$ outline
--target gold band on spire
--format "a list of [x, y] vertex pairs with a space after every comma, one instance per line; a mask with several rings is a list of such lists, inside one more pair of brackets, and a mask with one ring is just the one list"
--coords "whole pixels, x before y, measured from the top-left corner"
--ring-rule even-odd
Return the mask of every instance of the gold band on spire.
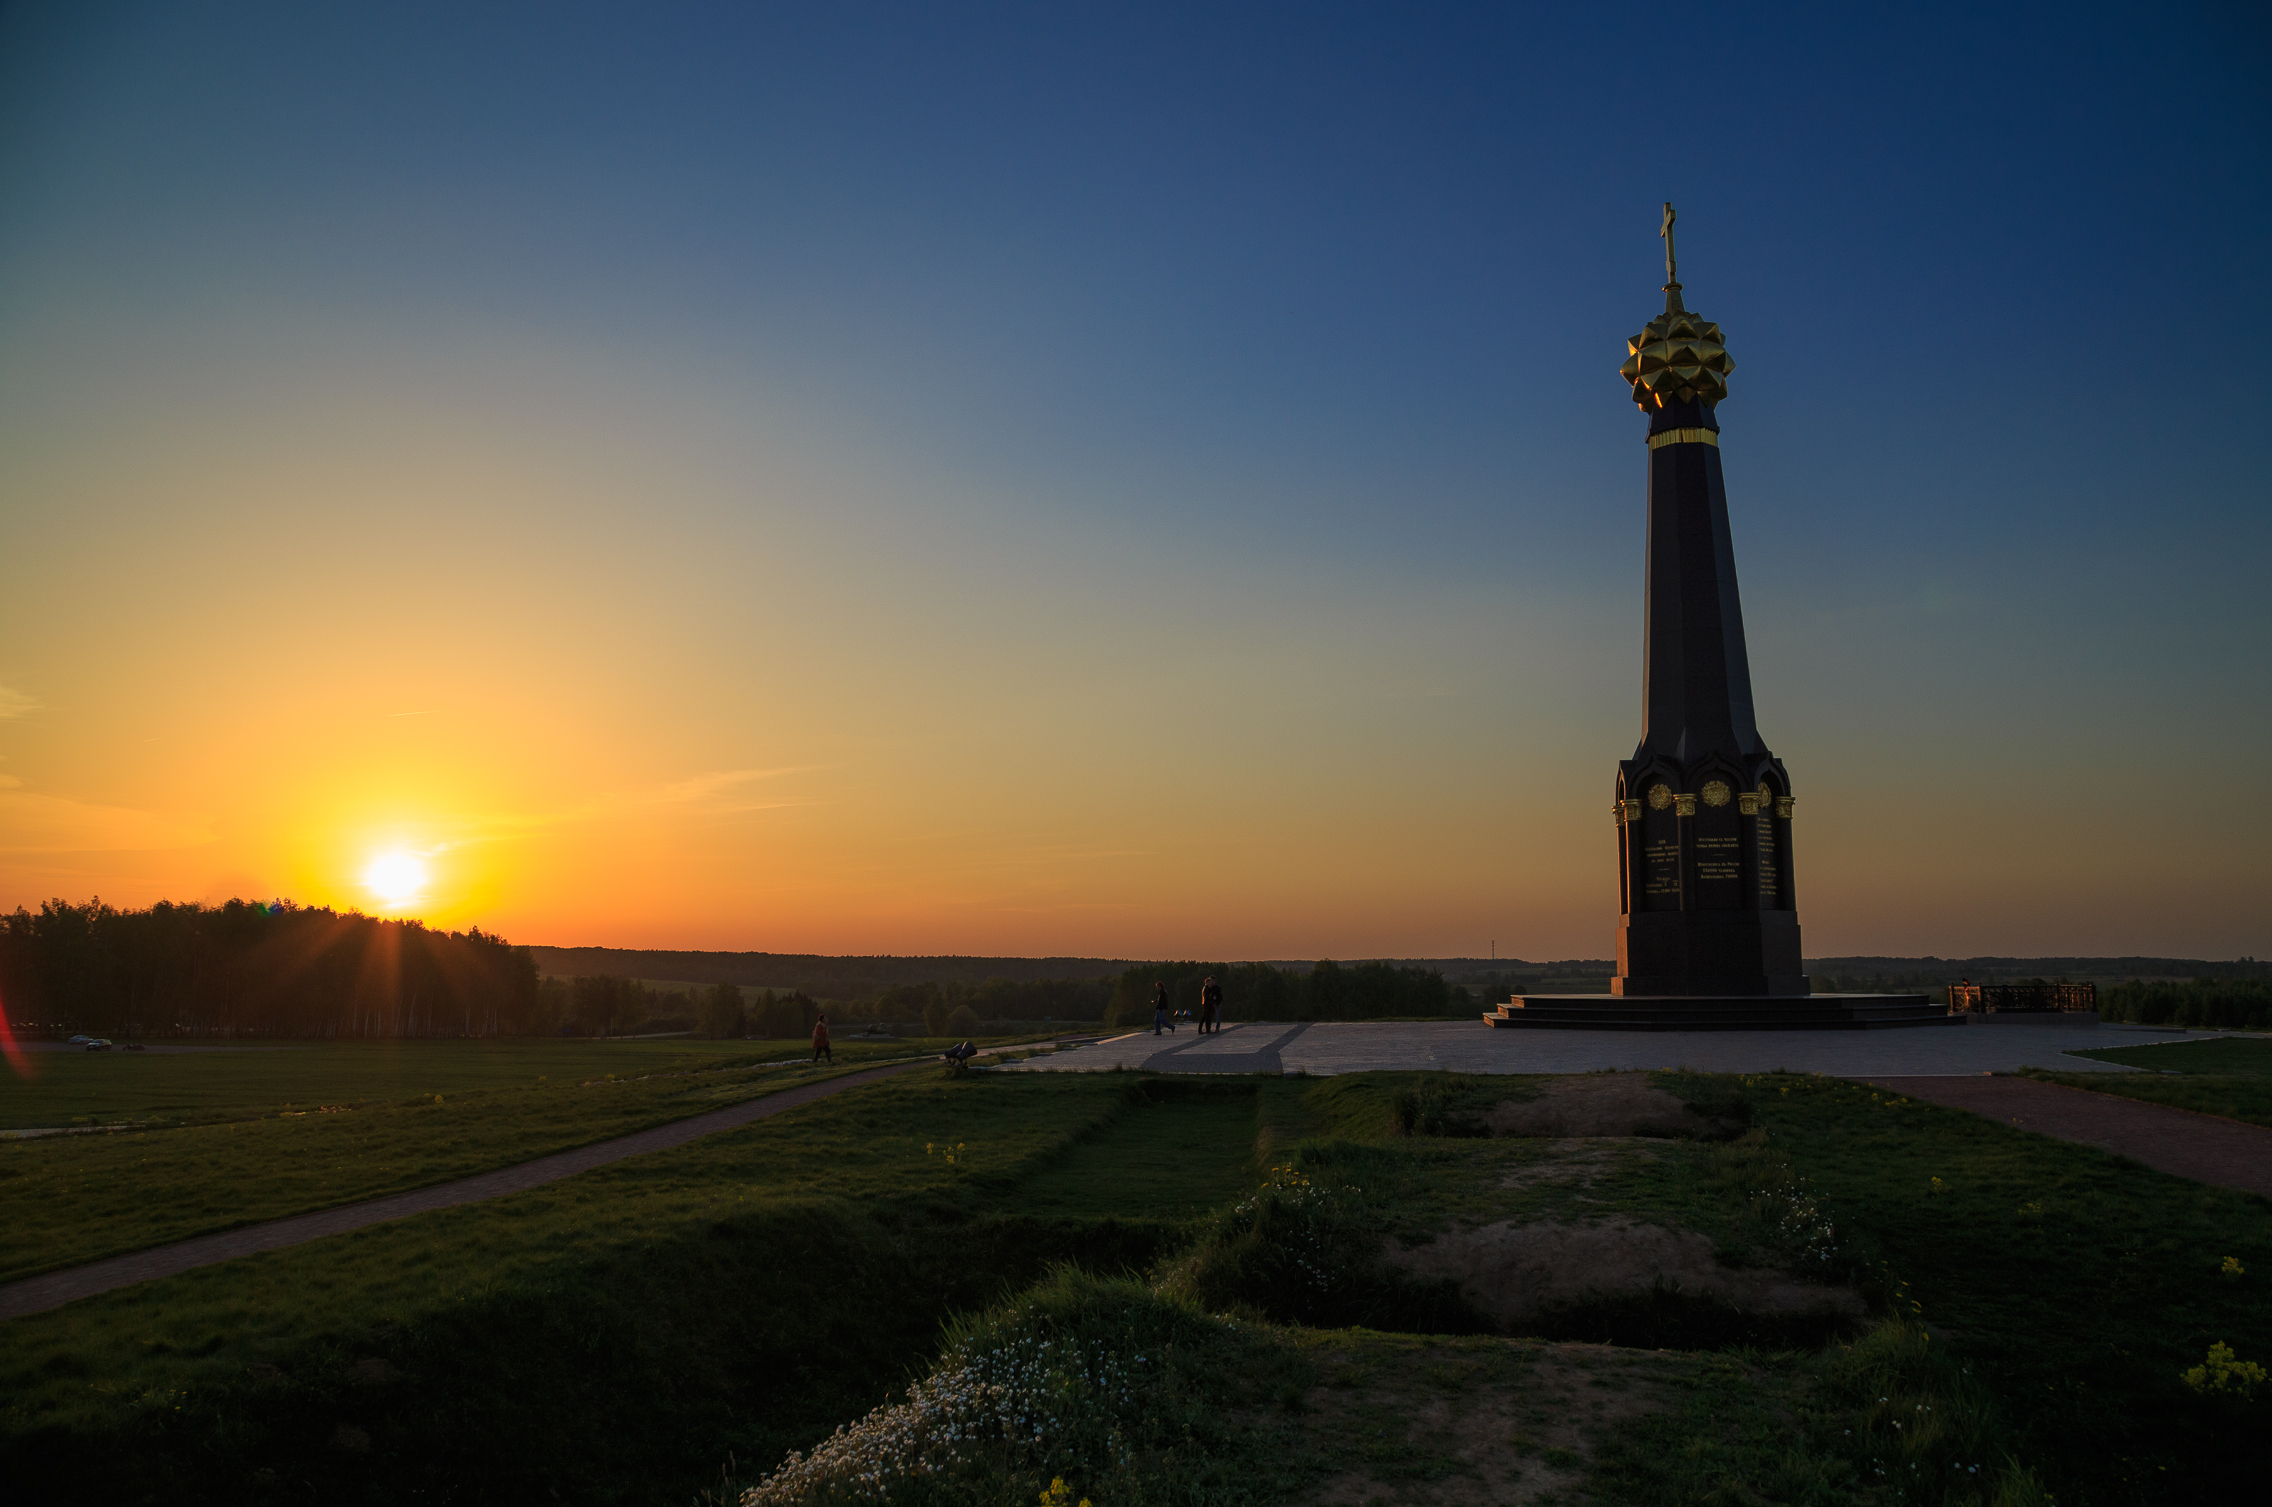
[[1649, 435], [1646, 442], [1649, 449], [1653, 450], [1675, 444], [1700, 443], [1719, 448], [1719, 435], [1714, 431], [1702, 428], [1682, 428]]

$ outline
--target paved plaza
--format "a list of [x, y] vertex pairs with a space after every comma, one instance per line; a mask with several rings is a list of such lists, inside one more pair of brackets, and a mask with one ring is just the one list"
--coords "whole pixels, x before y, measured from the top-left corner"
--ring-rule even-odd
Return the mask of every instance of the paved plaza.
[[1148, 1029], [1005, 1066], [1006, 1071], [1089, 1071], [1120, 1068], [1189, 1073], [1283, 1072], [1323, 1075], [1382, 1070], [1442, 1070], [1469, 1073], [1544, 1074], [1683, 1067], [1714, 1072], [1790, 1071], [1862, 1078], [1970, 1075], [2034, 1067], [2083, 1072], [2127, 1072], [2135, 1069], [2069, 1055], [2069, 1051], [2207, 1038], [2215, 1034], [2093, 1023], [1999, 1024], [1861, 1031], [1620, 1032], [1492, 1029], [1479, 1021], [1417, 1023], [1241, 1023], [1202, 1037], [1189, 1026], [1157, 1037]]

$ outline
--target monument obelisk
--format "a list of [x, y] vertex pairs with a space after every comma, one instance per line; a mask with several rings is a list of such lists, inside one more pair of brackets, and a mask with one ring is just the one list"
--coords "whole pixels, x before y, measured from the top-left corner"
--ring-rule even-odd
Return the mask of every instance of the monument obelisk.
[[1733, 368], [1719, 326], [1686, 310], [1677, 276], [1673, 208], [1666, 204], [1661, 228], [1666, 256], [1665, 312], [1630, 340], [1622, 372], [1646, 420], [1648, 482], [1642, 736], [1632, 756], [1619, 763], [1616, 782], [1619, 896], [1618, 965], [1610, 995], [1518, 995], [1483, 1017], [1492, 1027], [1640, 1031], [1858, 1029], [1962, 1023], [1918, 994], [1817, 995], [1802, 972], [1791, 837], [1794, 803], [1788, 774], [1756, 728], [1716, 414]]
[[1620, 899], [1616, 995], [1777, 997], [1809, 994], [1802, 971], [1790, 835], [1794, 806], [1788, 774], [1757, 731], [1715, 412], [1733, 368], [1718, 325], [1686, 311], [1677, 274], [1673, 207], [1667, 203], [1661, 228], [1666, 258], [1665, 311], [1630, 340], [1622, 374], [1647, 421], [1648, 491], [1642, 737], [1632, 757], [1620, 762], [1616, 780]]

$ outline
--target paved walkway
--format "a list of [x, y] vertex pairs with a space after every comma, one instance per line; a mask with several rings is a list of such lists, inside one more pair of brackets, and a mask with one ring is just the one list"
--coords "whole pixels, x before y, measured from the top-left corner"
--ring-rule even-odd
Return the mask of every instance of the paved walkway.
[[2162, 1172], [2272, 1198], [2272, 1129], [2201, 1113], [2037, 1080], [2007, 1077], [1906, 1077], [1869, 1078], [1872, 1084], [1910, 1097], [1965, 1110], [2027, 1130], [2116, 1152]]
[[856, 1086], [937, 1062], [928, 1056], [791, 1088], [721, 1109], [577, 1149], [426, 1188], [173, 1243], [0, 1286], [0, 1320], [48, 1311], [85, 1297], [252, 1254], [269, 1251], [439, 1209], [517, 1193], [634, 1156], [680, 1146], [709, 1135], [741, 1127]]
[[1400, 1024], [1246, 1022], [1202, 1038], [1190, 1028], [1157, 1038], [1148, 1029], [1010, 1065], [1012, 1071], [1109, 1070], [1116, 1067], [1174, 1072], [1297, 1072], [1320, 1075], [1367, 1071], [1428, 1069], [1476, 1073], [1579, 1073], [1610, 1069], [1690, 1068], [1716, 1072], [1794, 1071], [1841, 1076], [1970, 1076], [2036, 1066], [2067, 1072], [2127, 1072], [2135, 1069], [2066, 1054], [2073, 1049], [2138, 1045], [2187, 1038], [2189, 1033], [2100, 1024], [1970, 1024], [1961, 1027], [1867, 1031], [1629, 1032], [1494, 1030], [1477, 1021]]

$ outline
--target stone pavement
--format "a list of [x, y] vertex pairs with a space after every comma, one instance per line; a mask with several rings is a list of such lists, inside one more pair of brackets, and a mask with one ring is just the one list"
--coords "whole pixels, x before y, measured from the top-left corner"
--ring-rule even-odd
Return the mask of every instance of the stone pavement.
[[937, 1062], [935, 1057], [924, 1057], [782, 1090], [714, 1111], [502, 1169], [399, 1194], [190, 1239], [0, 1285], [0, 1320], [47, 1311], [84, 1297], [251, 1254], [273, 1250], [430, 1211], [516, 1193], [633, 1156], [683, 1145], [706, 1135], [737, 1128], [862, 1084]]
[[1868, 1081], [1909, 1097], [1961, 1109], [2022, 1129], [2115, 1152], [2166, 1173], [2272, 1198], [2272, 1129], [2208, 1114], [2023, 1078], [1970, 1076], [1877, 1078]]
[[1381, 1070], [1444, 1070], [1471, 1073], [1580, 1073], [1600, 1070], [1685, 1067], [1714, 1072], [1788, 1071], [1847, 1077], [1971, 1076], [2035, 1066], [2074, 1072], [2126, 1072], [2134, 1069], [2065, 1054], [2070, 1050], [2205, 1038], [2210, 1035], [2101, 1024], [1980, 1025], [1928, 1030], [1644, 1033], [1542, 1030], [1496, 1031], [1478, 1021], [1395, 1024], [1243, 1022], [1202, 1038], [1190, 1028], [1156, 1038], [1149, 1029], [1009, 1065], [1003, 1071], [1148, 1069], [1171, 1072], [1300, 1072], [1319, 1075]]

